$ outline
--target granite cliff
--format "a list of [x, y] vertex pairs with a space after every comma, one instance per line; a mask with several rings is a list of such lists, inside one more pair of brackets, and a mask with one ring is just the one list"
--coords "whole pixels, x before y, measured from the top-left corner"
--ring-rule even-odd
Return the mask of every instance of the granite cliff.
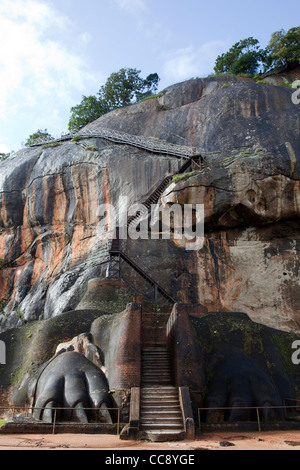
[[[298, 366], [291, 363], [292, 343], [300, 335], [299, 236], [300, 190], [300, 107], [292, 102], [293, 89], [286, 85], [299, 76], [298, 70], [289, 74], [266, 77], [267, 84], [243, 77], [215, 77], [191, 80], [171, 86], [158, 96], [127, 108], [119, 109], [101, 117], [80, 131], [80, 136], [19, 151], [0, 164], [0, 264], [1, 338], [7, 346], [8, 365], [0, 369], [3, 400], [24, 404], [28, 398], [28, 385], [31, 375], [55, 353], [57, 345], [91, 331], [96, 344], [103, 352], [109, 387], [119, 391], [114, 398], [127, 417], [130, 388], [140, 386], [140, 357], [137, 353], [142, 345], [152, 341], [162, 322], [164, 329], [168, 316], [169, 339], [177, 385], [192, 386], [195, 417], [199, 406], [232, 403], [281, 405], [284, 396], [297, 397], [300, 384]], [[122, 267], [122, 277], [132, 285], [106, 279], [108, 264], [108, 230], [113, 225], [109, 215], [99, 209], [111, 205], [122, 212], [124, 199], [130, 204], [143, 202], [166, 176], [172, 177], [160, 197], [161, 206], [167, 207], [171, 204], [204, 204], [204, 245], [198, 250], [187, 250], [186, 241], [170, 239], [124, 240], [122, 249], [128, 258], [159, 284], [175, 302], [176, 306], [164, 305], [160, 297], [149, 305], [143, 296], [152, 293], [130, 264]], [[185, 160], [175, 153], [179, 150], [202, 156], [189, 172], [175, 175]], [[49, 399], [46, 379], [41, 401]], [[77, 356], [68, 355], [73, 368]], [[115, 133], [125, 139], [107, 138]], [[218, 393], [221, 384], [224, 392], [221, 398]], [[230, 381], [239, 386], [226, 388]], [[246, 375], [252, 384], [245, 386]]]
[[[130, 107], [113, 111], [87, 126], [82, 132], [95, 132], [104, 128], [191, 147], [205, 158], [201, 170], [169, 186], [161, 200], [165, 203], [173, 201], [182, 203], [205, 203], [205, 242], [202, 250], [190, 253], [170, 241], [127, 241], [127, 252], [157, 279], [168, 292], [177, 295], [177, 300], [186, 303], [200, 302], [211, 311], [242, 311], [258, 322], [287, 331], [299, 331], [299, 179], [300, 119], [299, 108], [291, 100], [292, 88], [258, 83], [253, 80], [240, 77], [214, 77], [188, 81], [169, 87], [161, 96]], [[109, 202], [117, 207], [120, 195], [127, 196], [130, 203], [139, 202], [167, 175], [175, 173], [181, 163], [178, 158], [95, 138], [84, 140], [68, 141], [55, 147], [36, 147], [22, 150], [1, 163], [0, 184], [0, 294], [2, 311], [1, 330], [40, 318], [48, 318], [76, 308], [85, 292], [88, 280], [104, 276], [106, 266], [101, 264], [103, 257], [103, 228], [106, 222], [99, 216], [98, 205]]]

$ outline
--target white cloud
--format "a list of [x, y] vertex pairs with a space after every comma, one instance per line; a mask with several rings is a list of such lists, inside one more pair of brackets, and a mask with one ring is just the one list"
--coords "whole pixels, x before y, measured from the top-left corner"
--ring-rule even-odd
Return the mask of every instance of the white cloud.
[[117, 2], [118, 7], [124, 10], [134, 13], [138, 11], [144, 10], [146, 9], [146, 5], [145, 0], [115, 0], [116, 4]]
[[79, 44], [82, 46], [86, 46], [92, 41], [92, 37], [90, 33], [86, 32], [79, 34]]
[[222, 53], [229, 43], [230, 42], [216, 41], [212, 41], [204, 44], [197, 48], [193, 45], [171, 52], [164, 58], [165, 60], [163, 67], [163, 72], [168, 80], [178, 81], [187, 79], [198, 76], [204, 76], [212, 73], [217, 56]]
[[0, 142], [0, 153], [10, 153], [11, 150], [7, 145]]
[[[47, 3], [40, 0], [0, 0], [0, 40], [2, 45], [0, 49], [0, 119], [13, 119], [17, 112], [32, 114], [48, 115], [49, 127], [56, 117], [58, 108], [69, 108], [74, 104], [74, 95], [84, 94], [88, 86], [97, 86], [96, 77], [91, 75], [86, 69], [85, 60], [77, 54], [73, 53], [59, 39], [64, 37], [66, 31], [71, 31], [71, 21]], [[87, 42], [89, 36], [83, 36], [81, 40]]]

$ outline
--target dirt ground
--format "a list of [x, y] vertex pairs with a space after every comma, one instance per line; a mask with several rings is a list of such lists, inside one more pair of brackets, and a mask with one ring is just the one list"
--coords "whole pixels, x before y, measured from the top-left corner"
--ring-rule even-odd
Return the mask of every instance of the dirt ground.
[[58, 450], [129, 450], [133, 451], [148, 450], [152, 451], [161, 450], [168, 450], [171, 452], [191, 451], [207, 449], [208, 450], [300, 450], [300, 431], [283, 431], [285, 432], [229, 433], [214, 433], [204, 434], [202, 437], [192, 441], [186, 441], [157, 443], [146, 441], [124, 441], [119, 439], [118, 436], [104, 435], [74, 434], [4, 434], [0, 435], [0, 450], [47, 450], [51, 449]]

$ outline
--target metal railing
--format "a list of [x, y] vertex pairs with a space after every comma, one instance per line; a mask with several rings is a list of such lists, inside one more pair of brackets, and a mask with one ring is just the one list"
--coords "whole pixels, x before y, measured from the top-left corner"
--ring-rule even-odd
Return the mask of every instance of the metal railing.
[[[120, 435], [121, 426], [128, 424], [120, 422], [120, 408], [106, 408], [101, 411], [113, 412], [117, 415], [115, 422], [111, 423], [107, 423], [96, 421], [91, 421], [87, 423], [83, 423], [78, 421], [64, 420], [58, 420], [58, 413], [65, 411], [72, 412], [76, 409], [78, 412], [78, 407], [28, 407], [24, 407], [9, 405], [11, 406], [0, 406], [0, 419], [8, 423], [28, 425], [52, 425], [52, 434], [55, 434], [56, 428], [64, 426], [78, 426], [91, 427], [93, 426], [110, 428], [112, 429], [116, 428], [116, 434]], [[50, 423], [35, 419], [33, 416], [33, 412], [37, 410], [49, 410], [53, 412], [53, 421]], [[102, 409], [80, 407], [80, 411], [87, 411], [98, 412]], [[10, 413], [13, 415], [6, 418], [5, 413]], [[23, 415], [18, 419], [18, 414]]]
[[101, 138], [115, 143], [132, 146], [146, 150], [155, 153], [165, 154], [186, 159], [192, 156], [196, 151], [194, 148], [171, 143], [160, 139], [140, 136], [105, 128], [99, 128], [96, 130], [89, 129], [85, 130], [81, 130], [76, 133], [72, 132], [55, 139], [38, 141], [30, 146], [33, 147], [49, 144], [56, 142], [62, 142], [74, 139], [78, 136], [80, 138]]
[[[256, 417], [255, 421], [250, 419], [247, 421], [243, 420], [243, 422], [256, 422], [258, 427], [258, 431], [261, 432], [261, 421], [262, 423], [261, 414], [262, 411], [283, 411], [285, 420], [290, 420], [293, 418], [288, 412], [293, 410], [295, 412], [299, 411], [297, 415], [300, 419], [300, 414], [299, 405], [286, 405], [285, 402], [287, 401], [291, 402], [300, 403], [300, 400], [285, 398], [283, 401], [284, 405], [280, 406], [271, 405], [267, 406], [252, 406], [247, 407], [243, 406], [237, 407], [204, 407], [198, 408], [198, 426], [201, 431], [201, 425], [207, 426], [217, 424], [236, 424], [236, 422], [224, 421], [219, 421], [211, 422], [211, 415], [208, 421], [201, 420], [201, 416], [205, 415], [208, 412], [217, 412], [226, 414], [231, 411], [235, 411], [240, 410], [255, 413]], [[273, 419], [269, 422], [277, 423], [282, 421]], [[242, 421], [236, 421], [241, 423]]]

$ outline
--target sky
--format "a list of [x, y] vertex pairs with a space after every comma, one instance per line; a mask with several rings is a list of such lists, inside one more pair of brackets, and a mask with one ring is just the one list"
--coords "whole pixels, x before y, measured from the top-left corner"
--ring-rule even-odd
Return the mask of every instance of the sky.
[[134, 0], [0, 0], [0, 152], [18, 151], [30, 135], [39, 129], [46, 130], [55, 137], [67, 131], [71, 107], [80, 103], [83, 95], [95, 95], [110, 75], [124, 67], [140, 70], [140, 77], [145, 78], [151, 73], [157, 73], [160, 79], [158, 92], [173, 84], [195, 77], [205, 77], [212, 74], [216, 58], [242, 39], [253, 37], [258, 39], [261, 47], [266, 47], [273, 32], [299, 26], [300, 0], [252, 0], [248, 2], [235, 0]]

